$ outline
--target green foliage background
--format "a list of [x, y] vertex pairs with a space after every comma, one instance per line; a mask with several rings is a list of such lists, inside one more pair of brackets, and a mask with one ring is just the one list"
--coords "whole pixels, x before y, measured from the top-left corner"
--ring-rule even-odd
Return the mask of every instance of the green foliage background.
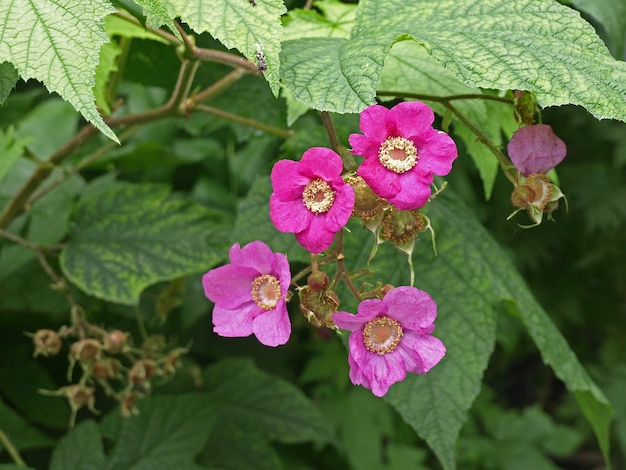
[[[304, 2], [268, 0], [57, 2], [54, 10], [42, 0], [0, 6], [0, 49], [0, 439], [0, 468], [188, 468], [521, 469], [588, 468], [626, 465], [626, 367], [623, 340], [626, 311], [626, 87], [624, 1], [480, 0], [363, 0], [357, 4], [321, 0], [306, 8]], [[268, 217], [269, 171], [278, 158], [298, 159], [308, 147], [331, 145], [318, 111], [329, 111], [342, 146], [358, 127], [358, 112], [378, 99], [392, 105], [398, 97], [427, 101], [439, 115], [436, 125], [450, 131], [460, 148], [447, 188], [426, 210], [437, 233], [438, 257], [426, 237], [418, 240], [413, 256], [417, 287], [428, 291], [438, 303], [437, 334], [449, 350], [442, 363], [426, 376], [409, 376], [382, 400], [349, 383], [344, 338], [309, 325], [291, 301], [292, 340], [280, 349], [264, 348], [253, 339], [221, 339], [211, 332], [211, 305], [201, 292], [200, 275], [226, 260], [229, 245], [259, 239], [288, 256], [294, 274], [311, 260], [290, 234], [276, 233]], [[32, 357], [32, 341], [22, 333], [69, 324], [71, 303], [80, 305], [89, 323], [131, 332], [137, 347], [158, 337], [169, 348], [189, 348], [172, 379], [155, 378], [149, 397], [137, 402], [138, 415], [123, 420], [116, 403], [99, 389], [95, 401], [99, 416], [80, 409], [75, 429], [69, 429], [66, 402], [37, 392], [67, 386], [67, 342], [57, 358]], [[568, 145], [568, 156], [558, 169], [559, 185], [568, 197], [569, 209], [556, 212], [557, 221], [526, 232], [509, 220], [511, 190], [485, 140], [502, 149], [518, 125], [503, 91], [517, 89], [532, 91], [543, 110], [542, 117]], [[406, 256], [384, 243], [368, 268], [374, 272], [363, 281], [408, 284], [409, 272]], [[345, 235], [346, 264], [355, 271], [365, 266], [375, 239], [354, 220]], [[342, 310], [356, 311], [356, 302], [341, 290]]]

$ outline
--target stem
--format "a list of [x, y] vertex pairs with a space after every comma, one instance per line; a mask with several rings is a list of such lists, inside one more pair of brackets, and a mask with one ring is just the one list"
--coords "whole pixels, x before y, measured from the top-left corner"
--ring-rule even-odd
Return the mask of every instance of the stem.
[[187, 100], [191, 103], [188, 104], [188, 109], [193, 109], [193, 107], [202, 102], [210, 100], [231, 86], [244, 76], [246, 72], [241, 69], [236, 69], [231, 72], [204, 90], [192, 96]]
[[0, 430], [0, 441], [3, 445], [17, 466], [26, 467], [25, 463], [18, 451], [4, 431]]
[[283, 138], [290, 138], [294, 133], [293, 131], [274, 127], [251, 119], [247, 118], [216, 108], [201, 104], [194, 106], [197, 110], [223, 118], [233, 122], [252, 127]]
[[254, 63], [244, 58], [230, 53], [209, 49], [205, 49], [197, 47], [194, 47], [192, 54], [196, 59], [225, 64], [245, 71], [254, 75], [262, 76], [262, 73]]
[[333, 123], [329, 113], [327, 111], [323, 111], [320, 113], [323, 124], [326, 129], [332, 149], [337, 153], [340, 154], [341, 145], [340, 145], [338, 137]]
[[337, 272], [332, 283], [336, 285], [335, 281], [342, 280], [355, 298], [359, 303], [362, 299], [356, 287], [353, 283], [349, 276], [345, 266], [343, 251], [343, 229], [337, 233], [337, 245], [336, 249], [337, 253]]

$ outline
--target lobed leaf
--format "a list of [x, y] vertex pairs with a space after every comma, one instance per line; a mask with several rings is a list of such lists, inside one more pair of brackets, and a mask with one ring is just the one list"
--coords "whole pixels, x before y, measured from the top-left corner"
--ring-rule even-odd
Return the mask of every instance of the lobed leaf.
[[70, 0], [59, 0], [55, 2], [44, 0], [32, 0], [27, 2], [10, 1], [1, 7], [0, 16], [4, 19], [0, 24], [0, 61], [10, 61], [24, 80], [34, 78], [44, 83], [49, 91], [58, 93], [63, 99], [67, 101], [98, 129], [111, 139], [118, 142], [117, 138], [111, 129], [105, 123], [96, 108], [92, 89], [95, 83], [95, 70], [98, 63], [100, 47], [108, 41], [103, 25], [103, 18], [115, 10], [107, 0], [88, 0], [77, 2]]
[[576, 11], [551, 0], [521, 0], [514, 2], [506, 0], [419, 0], [408, 3], [403, 0], [364, 0], [359, 4], [355, 26], [349, 40], [312, 40], [308, 37], [283, 43], [283, 77], [294, 98], [316, 109], [340, 112], [358, 112], [373, 103], [384, 60], [392, 44], [399, 39], [414, 38], [456, 78], [470, 87], [529, 90], [535, 94], [541, 106], [575, 104], [583, 106], [597, 118], [611, 118], [626, 121], [626, 64], [613, 59], [591, 25], [585, 22]]
[[[511, 261], [465, 206], [446, 191], [430, 204], [429, 215], [437, 233], [438, 257], [434, 256], [428, 240], [417, 244], [412, 258], [416, 269], [416, 287], [428, 291], [438, 304], [438, 317], [434, 334], [442, 340], [448, 349], [442, 362], [425, 376], [409, 375], [407, 379], [391, 388], [386, 398], [428, 443], [446, 469], [455, 469], [455, 446], [459, 431], [465, 422], [469, 408], [480, 390], [482, 377], [495, 343], [497, 313], [503, 311], [503, 305], [514, 306], [545, 361], [576, 397], [584, 414], [594, 429], [606, 458], [608, 450], [608, 433], [611, 408], [607, 400], [588, 375], [563, 337], [543, 310], [534, 299]], [[406, 284], [409, 278], [406, 258], [383, 244], [371, 265], [383, 280], [394, 285]], [[353, 230], [346, 238], [346, 259], [358, 266], [366, 262], [370, 244], [365, 242], [364, 231]]]
[[181, 200], [167, 200], [168, 188], [154, 185], [119, 184], [81, 201], [78, 206], [68, 242], [61, 254], [61, 266], [68, 279], [84, 291], [99, 298], [128, 305], [137, 304], [142, 289], [154, 283], [207, 270], [221, 259], [221, 247], [217, 249], [211, 246], [211, 236], [219, 229], [212, 219], [212, 214], [200, 205]]

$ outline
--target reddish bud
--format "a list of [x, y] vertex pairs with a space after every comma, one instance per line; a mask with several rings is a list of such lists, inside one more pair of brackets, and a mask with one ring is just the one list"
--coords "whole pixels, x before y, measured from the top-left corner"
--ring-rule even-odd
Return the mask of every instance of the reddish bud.
[[126, 346], [127, 346], [128, 334], [119, 330], [113, 330], [104, 336], [103, 341], [103, 349], [107, 352], [111, 354], [117, 354], [123, 351]]
[[321, 291], [325, 290], [328, 286], [330, 282], [328, 275], [325, 272], [317, 271], [310, 274], [307, 279], [307, 284], [312, 290], [317, 291]]

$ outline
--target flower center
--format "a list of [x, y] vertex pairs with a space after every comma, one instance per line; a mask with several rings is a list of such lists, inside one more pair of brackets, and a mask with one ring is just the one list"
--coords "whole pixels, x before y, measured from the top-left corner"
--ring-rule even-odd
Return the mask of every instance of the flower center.
[[271, 310], [275, 308], [282, 295], [280, 289], [280, 282], [275, 276], [266, 274], [258, 276], [253, 280], [252, 287], [252, 299], [259, 307], [265, 310]]
[[370, 351], [379, 355], [384, 355], [393, 351], [397, 348], [403, 335], [403, 329], [397, 321], [385, 316], [381, 316], [367, 323], [363, 330], [364, 343], [366, 348]]
[[328, 212], [332, 206], [335, 198], [335, 192], [328, 183], [319, 178], [317, 178], [309, 183], [305, 188], [303, 192], [303, 198], [304, 204], [307, 208], [307, 209], [316, 214]]
[[411, 170], [418, 162], [417, 150], [413, 142], [402, 137], [388, 137], [381, 145], [378, 153], [380, 163], [386, 168], [396, 173], [401, 174]]

